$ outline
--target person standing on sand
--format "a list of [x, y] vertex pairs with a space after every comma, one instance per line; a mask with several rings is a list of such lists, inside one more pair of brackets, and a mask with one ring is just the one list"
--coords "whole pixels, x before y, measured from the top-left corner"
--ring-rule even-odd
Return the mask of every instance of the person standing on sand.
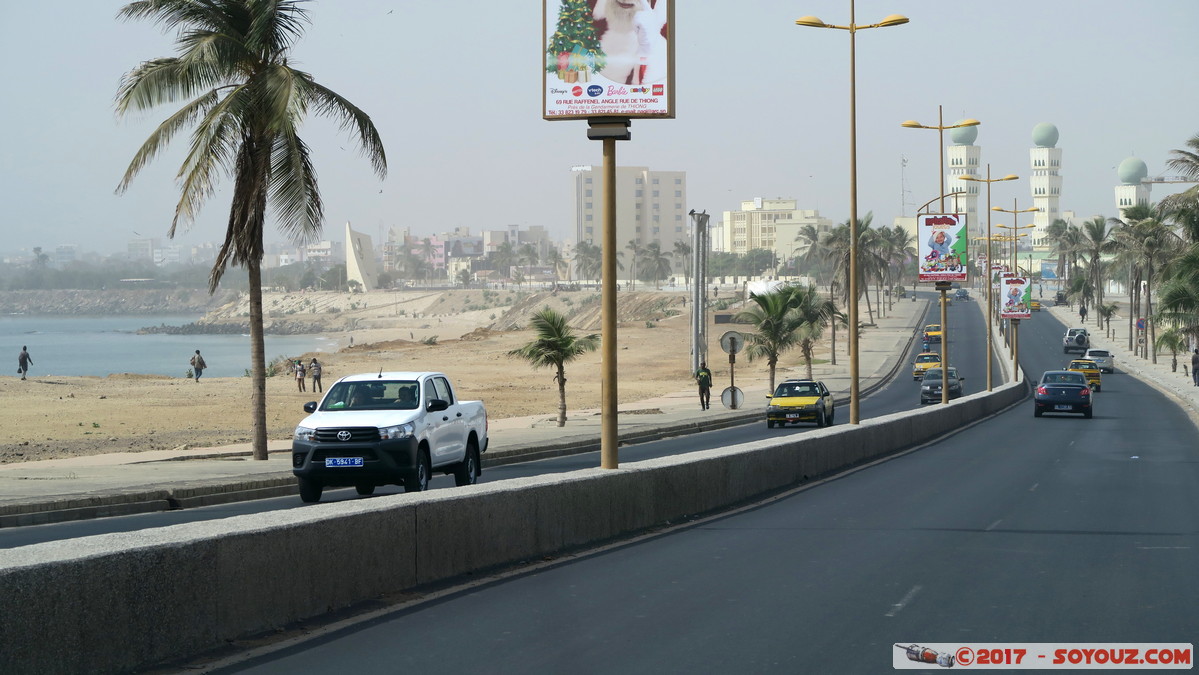
[[190, 363], [194, 372], [194, 378], [197, 383], [201, 376], [203, 371], [206, 367], [206, 363], [198, 349], [197, 349], [192, 357], [191, 356]]
[[21, 380], [26, 380], [26, 373], [28, 372], [28, 368], [32, 363], [32, 359], [27, 350], [27, 346], [23, 346], [18, 358], [18, 371], [21, 376]]
[[294, 370], [299, 392], [305, 392], [305, 383], [306, 371], [302, 361], [296, 360], [294, 364]]
[[313, 357], [308, 367], [308, 371], [310, 372], [312, 379], [312, 392], [322, 392], [323, 390], [321, 380], [322, 366], [315, 357]]

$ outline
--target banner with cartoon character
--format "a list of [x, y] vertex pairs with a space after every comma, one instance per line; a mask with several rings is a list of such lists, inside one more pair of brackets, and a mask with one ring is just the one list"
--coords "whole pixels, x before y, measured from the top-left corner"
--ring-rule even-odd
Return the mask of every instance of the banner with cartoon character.
[[1012, 276], [1003, 279], [1001, 283], [999, 317], [1005, 319], [1031, 319], [1031, 314], [1032, 290], [1031, 279], [1027, 277]]
[[548, 119], [581, 119], [603, 117], [674, 118], [674, 25], [673, 0], [543, 0], [543, 118]]
[[917, 218], [918, 262], [918, 282], [937, 282], [941, 281], [958, 282], [967, 281], [968, 267], [968, 236], [966, 214], [921, 214]]

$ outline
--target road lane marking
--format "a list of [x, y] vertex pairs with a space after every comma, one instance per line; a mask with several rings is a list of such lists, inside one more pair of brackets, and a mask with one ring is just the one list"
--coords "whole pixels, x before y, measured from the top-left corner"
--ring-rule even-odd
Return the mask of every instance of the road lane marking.
[[995, 521], [985, 528], [985, 531], [991, 531], [999, 525], [1002, 521], [1002, 519], [1000, 519]]
[[1039, 485], [1039, 483], [1034, 483], [1032, 487], [1028, 490], [1031, 492], [1036, 490]]
[[899, 613], [914, 597], [923, 587], [916, 585], [897, 603], [893, 604], [891, 610], [885, 615], [888, 617], [893, 617]]

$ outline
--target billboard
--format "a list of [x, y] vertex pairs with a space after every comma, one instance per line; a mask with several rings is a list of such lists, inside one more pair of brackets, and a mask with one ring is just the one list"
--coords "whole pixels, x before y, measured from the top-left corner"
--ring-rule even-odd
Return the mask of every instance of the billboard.
[[1001, 280], [1000, 285], [1000, 308], [999, 317], [1005, 319], [1031, 319], [1032, 286], [1029, 277], [1022, 277], [1012, 276]]
[[965, 214], [920, 214], [917, 219], [917, 238], [919, 255], [918, 282], [967, 281], [968, 241], [967, 222]]
[[543, 0], [543, 115], [544, 119], [633, 118], [674, 118], [674, 0]]

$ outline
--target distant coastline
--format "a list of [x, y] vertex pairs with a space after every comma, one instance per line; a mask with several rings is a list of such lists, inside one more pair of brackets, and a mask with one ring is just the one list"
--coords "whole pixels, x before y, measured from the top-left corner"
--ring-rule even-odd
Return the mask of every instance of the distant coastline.
[[237, 299], [237, 291], [219, 291], [213, 296], [202, 290], [180, 289], [110, 289], [106, 290], [24, 290], [0, 292], [0, 315], [48, 316], [179, 315], [188, 314], [203, 315]]

